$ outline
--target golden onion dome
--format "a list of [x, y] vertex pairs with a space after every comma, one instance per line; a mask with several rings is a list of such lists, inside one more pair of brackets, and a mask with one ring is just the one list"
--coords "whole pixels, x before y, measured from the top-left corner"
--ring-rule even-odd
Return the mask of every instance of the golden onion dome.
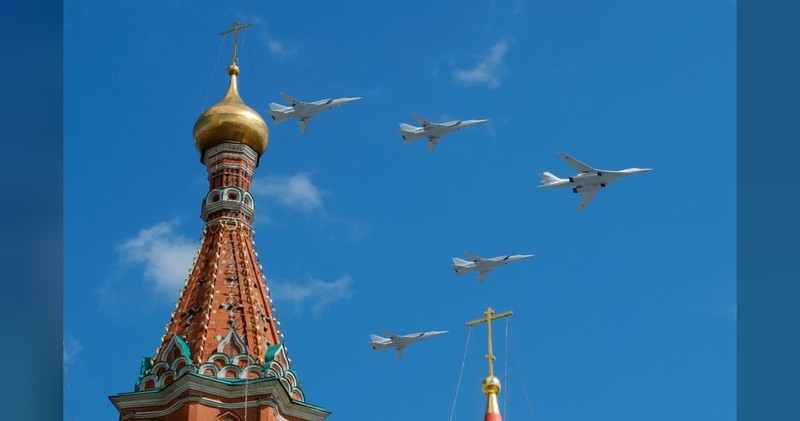
[[485, 395], [493, 394], [498, 395], [501, 389], [501, 385], [500, 381], [497, 377], [493, 376], [487, 376], [482, 382], [481, 386], [482, 390]]
[[202, 113], [195, 123], [193, 130], [193, 135], [197, 149], [202, 152], [208, 148], [212, 147], [224, 142], [237, 142], [246, 144], [255, 150], [260, 156], [266, 149], [268, 143], [269, 133], [266, 123], [258, 113], [244, 103], [238, 92], [237, 81], [239, 69], [234, 63], [227, 68], [230, 76], [230, 84], [228, 90], [222, 100]]

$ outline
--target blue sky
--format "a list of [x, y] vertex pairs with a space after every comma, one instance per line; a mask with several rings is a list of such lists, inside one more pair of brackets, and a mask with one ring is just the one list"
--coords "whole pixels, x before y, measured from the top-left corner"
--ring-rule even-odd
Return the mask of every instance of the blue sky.
[[[478, 385], [485, 374], [485, 327], [465, 328], [489, 306], [515, 315], [496, 326], [497, 371], [504, 383], [501, 399], [506, 419], [699, 420], [735, 418], [735, 197], [735, 2], [727, 0], [582, 1], [420, 2], [274, 3], [244, 2], [64, 2], [64, 267], [65, 419], [100, 420], [118, 416], [107, 396], [132, 390], [141, 357], [153, 355], [201, 237], [200, 201], [209, 188], [190, 131], [201, 110], [219, 101], [226, 89], [231, 40], [217, 35], [237, 21], [255, 23], [240, 37], [240, 93], [247, 104], [263, 113], [281, 90], [303, 101], [355, 95], [365, 99], [319, 115], [301, 136], [296, 120], [270, 126], [270, 143], [255, 176], [256, 247], [269, 282], [289, 349], [308, 400], [333, 412], [330, 420], [403, 419], [425, 413], [427, 418], [450, 418], [466, 347], [464, 373], [454, 411], [455, 418], [480, 417], [485, 402]], [[560, 149], [599, 169], [650, 167], [655, 171], [622, 180], [599, 193], [583, 213], [575, 210], [580, 198], [566, 190], [537, 190], [539, 171], [572, 176], [572, 170], [556, 154]], [[443, 138], [432, 155], [422, 141], [402, 146], [397, 123], [412, 123], [411, 112], [436, 120], [488, 118], [490, 123]], [[448, 264], [466, 249], [482, 256], [535, 252], [535, 258], [493, 271], [481, 285], [470, 275], [456, 278]], [[448, 329], [450, 333], [410, 347], [400, 359], [368, 348], [368, 335], [384, 328], [399, 333]]]

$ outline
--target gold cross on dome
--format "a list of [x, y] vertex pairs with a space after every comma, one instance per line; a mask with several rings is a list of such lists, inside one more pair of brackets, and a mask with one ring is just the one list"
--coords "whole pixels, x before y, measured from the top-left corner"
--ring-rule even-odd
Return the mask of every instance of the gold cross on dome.
[[236, 20], [232, 28], [227, 30], [220, 33], [223, 36], [229, 33], [233, 32], [234, 38], [233, 48], [233, 52], [232, 59], [234, 65], [237, 61], [237, 32], [242, 29], [252, 26], [252, 23], [249, 23], [242, 25]]
[[494, 311], [490, 306], [484, 313], [484, 318], [473, 320], [466, 323], [466, 326], [472, 326], [476, 324], [485, 323], [487, 324], [488, 335], [488, 353], [486, 357], [488, 361], [489, 369], [489, 376], [493, 376], [493, 360], [497, 358], [492, 354], [492, 336], [491, 321], [501, 318], [510, 316], [514, 313], [512, 311], [508, 311], [501, 313], [495, 315]]

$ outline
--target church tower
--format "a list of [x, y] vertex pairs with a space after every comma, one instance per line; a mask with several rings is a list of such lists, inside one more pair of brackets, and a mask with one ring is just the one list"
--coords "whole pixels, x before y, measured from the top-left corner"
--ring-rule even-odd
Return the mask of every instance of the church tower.
[[202, 200], [201, 216], [205, 222], [201, 246], [192, 268], [154, 356], [143, 359], [134, 391], [109, 397], [120, 413], [120, 420], [196, 421], [315, 421], [325, 419], [330, 413], [319, 407], [308, 404], [287, 352], [254, 242], [255, 203], [250, 192], [253, 173], [268, 145], [268, 128], [262, 117], [243, 102], [238, 90], [237, 78], [236, 33], [247, 26], [237, 23], [223, 34], [234, 33], [233, 61], [228, 68], [229, 86], [222, 100], [202, 113], [194, 124], [193, 137], [202, 162], [207, 168], [209, 191]]

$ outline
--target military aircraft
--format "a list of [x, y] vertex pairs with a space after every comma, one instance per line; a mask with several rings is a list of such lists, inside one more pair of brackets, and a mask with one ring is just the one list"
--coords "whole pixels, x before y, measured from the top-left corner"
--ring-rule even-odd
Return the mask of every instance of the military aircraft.
[[411, 115], [422, 127], [417, 127], [404, 123], [400, 123], [400, 133], [404, 139], [403, 143], [406, 144], [411, 142], [420, 138], [428, 138], [428, 153], [432, 152], [441, 137], [451, 132], [459, 130], [463, 128], [485, 123], [490, 120], [464, 120], [452, 121], [441, 123], [432, 123], [421, 117], [416, 114]]
[[633, 168], [617, 171], [602, 170], [593, 168], [577, 160], [563, 152], [557, 154], [580, 173], [566, 179], [562, 179], [548, 172], [544, 172], [540, 174], [543, 183], [537, 187], [545, 189], [565, 187], [570, 187], [574, 193], [585, 193], [577, 209], [579, 211], [583, 210], [599, 190], [605, 187], [610, 183], [624, 177], [653, 170], [649, 168]]
[[435, 336], [441, 335], [447, 333], [447, 331], [440, 331], [422, 332], [405, 335], [396, 335], [383, 329], [382, 332], [389, 338], [380, 336], [374, 334], [370, 335], [371, 341], [370, 346], [376, 351], [380, 351], [386, 348], [392, 347], [396, 348], [396, 356], [399, 358], [407, 346], [413, 343]]
[[509, 263], [530, 258], [534, 256], [533, 254], [529, 255], [514, 255], [500, 256], [492, 258], [481, 258], [465, 250], [465, 253], [471, 261], [467, 261], [459, 258], [453, 258], [453, 268], [458, 276], [462, 275], [467, 272], [478, 271], [478, 282], [481, 283], [489, 272], [495, 268]]
[[317, 114], [321, 112], [337, 106], [360, 100], [362, 97], [349, 98], [325, 99], [308, 103], [297, 100], [282, 92], [278, 94], [291, 105], [287, 106], [275, 103], [270, 103], [268, 112], [277, 124], [288, 118], [300, 118], [300, 132], [304, 133], [311, 119]]

